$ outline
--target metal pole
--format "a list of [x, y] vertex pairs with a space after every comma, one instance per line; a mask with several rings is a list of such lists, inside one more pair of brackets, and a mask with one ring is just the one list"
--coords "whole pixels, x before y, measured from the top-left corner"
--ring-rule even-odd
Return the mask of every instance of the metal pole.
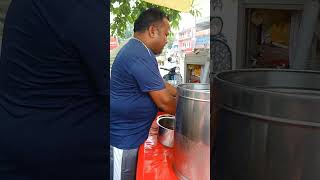
[[203, 72], [200, 79], [200, 83], [209, 83], [209, 79], [210, 69], [209, 71], [210, 67], [210, 62], [208, 59], [205, 63], [203, 70]]
[[319, 13], [320, 9], [320, 5], [319, 0], [308, 0], [305, 2], [303, 14], [298, 36], [296, 49], [293, 50], [296, 52], [294, 56], [293, 61], [290, 68], [295, 69], [304, 69], [306, 68], [308, 59], [310, 54], [310, 50], [312, 43], [312, 41], [316, 27], [318, 20]]

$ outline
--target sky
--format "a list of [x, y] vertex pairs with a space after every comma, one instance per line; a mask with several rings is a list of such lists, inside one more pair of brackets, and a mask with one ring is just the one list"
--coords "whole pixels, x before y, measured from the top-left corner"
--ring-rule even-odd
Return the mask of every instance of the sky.
[[[201, 13], [201, 17], [196, 17], [199, 18], [206, 17], [210, 16], [210, 0], [195, 0], [194, 3], [195, 8], [199, 10]], [[194, 26], [195, 22], [195, 17], [194, 17], [189, 13], [181, 13], [181, 20], [179, 24], [179, 29], [173, 31], [177, 31], [192, 27]]]

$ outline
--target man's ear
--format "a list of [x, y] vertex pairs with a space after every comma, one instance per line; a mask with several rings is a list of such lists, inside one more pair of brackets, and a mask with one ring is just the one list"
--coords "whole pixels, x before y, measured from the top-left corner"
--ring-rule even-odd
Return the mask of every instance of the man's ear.
[[156, 32], [157, 28], [156, 27], [151, 25], [151, 27], [150, 25], [148, 29], [149, 35], [152, 39], [153, 38], [156, 36]]

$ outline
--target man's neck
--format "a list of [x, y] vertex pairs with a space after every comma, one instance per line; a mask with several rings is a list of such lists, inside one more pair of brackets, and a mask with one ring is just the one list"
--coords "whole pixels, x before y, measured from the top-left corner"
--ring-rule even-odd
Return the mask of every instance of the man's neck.
[[141, 34], [135, 33], [133, 37], [139, 40], [144, 43], [144, 44], [147, 48], [152, 49], [150, 43], [147, 39], [148, 38], [145, 38], [143, 34]]

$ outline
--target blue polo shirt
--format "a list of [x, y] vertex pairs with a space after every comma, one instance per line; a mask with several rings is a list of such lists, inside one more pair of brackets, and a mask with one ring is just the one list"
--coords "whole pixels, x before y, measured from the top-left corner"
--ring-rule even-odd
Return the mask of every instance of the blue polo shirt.
[[148, 92], [158, 90], [164, 89], [165, 85], [159, 71], [157, 62], [154, 54], [144, 46], [142, 42], [136, 39], [131, 39], [119, 52], [112, 67], [110, 86], [110, 97], [111, 101], [110, 106], [110, 144], [115, 147], [123, 149], [130, 149], [139, 147], [147, 138], [153, 119], [155, 118], [158, 111], [156, 104], [152, 100]]

